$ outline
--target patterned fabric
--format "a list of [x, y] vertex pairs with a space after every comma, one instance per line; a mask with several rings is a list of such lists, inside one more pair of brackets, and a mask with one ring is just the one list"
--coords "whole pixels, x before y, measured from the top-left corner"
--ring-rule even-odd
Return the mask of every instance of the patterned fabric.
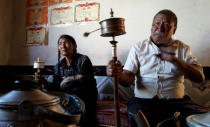
[[185, 82], [185, 90], [186, 94], [190, 96], [192, 100], [198, 104], [208, 107], [210, 107], [210, 98], [209, 100], [210, 96], [210, 80], [205, 80], [204, 82], [200, 83], [191, 82], [191, 81], [186, 79]]
[[[67, 113], [71, 114], [75, 114], [84, 113], [85, 111], [85, 105], [83, 101], [78, 97], [76, 95], [72, 95], [61, 92], [53, 91], [46, 91], [47, 93], [60, 98], [60, 102], [62, 106], [65, 110]], [[62, 103], [65, 101], [65, 104]]]
[[[98, 96], [98, 100], [113, 100], [114, 96], [113, 97], [114, 87], [114, 82], [112, 77], [106, 76], [95, 76], [97, 82]], [[119, 84], [119, 97], [120, 101], [122, 101], [127, 102], [129, 98], [131, 98], [133, 95], [133, 88], [131, 87], [123, 87], [123, 86]]]

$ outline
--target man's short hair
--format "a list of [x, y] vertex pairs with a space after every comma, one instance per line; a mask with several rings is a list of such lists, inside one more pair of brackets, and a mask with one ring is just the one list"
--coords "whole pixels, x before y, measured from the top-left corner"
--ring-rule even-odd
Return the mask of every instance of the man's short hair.
[[[165, 10], [161, 10], [153, 17], [155, 18], [158, 14], [162, 14], [166, 15], [171, 16], [172, 21], [174, 21], [174, 24], [176, 28], [177, 26], [177, 18], [176, 14], [172, 11], [168, 9], [163, 9]], [[153, 18], [153, 20], [154, 20], [154, 19]]]

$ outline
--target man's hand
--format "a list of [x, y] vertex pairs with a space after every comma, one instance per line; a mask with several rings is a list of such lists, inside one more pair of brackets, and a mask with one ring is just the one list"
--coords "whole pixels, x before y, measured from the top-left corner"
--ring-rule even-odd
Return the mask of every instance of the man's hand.
[[173, 62], [176, 57], [175, 56], [175, 51], [176, 51], [178, 46], [177, 45], [176, 43], [171, 43], [170, 45], [166, 45], [159, 47], [161, 52], [161, 53], [156, 56], [160, 57], [163, 61], [164, 60], [168, 61]]
[[159, 46], [161, 53], [156, 56], [160, 57], [163, 61], [164, 60], [175, 63], [176, 66], [184, 72], [185, 76], [186, 76], [191, 80], [195, 82], [202, 82], [205, 78], [204, 74], [203, 73], [202, 67], [197, 65], [187, 63], [181, 60], [174, 55], [176, 55], [175, 52], [177, 49], [178, 45], [176, 43], [172, 43], [168, 45], [164, 45], [160, 47]]
[[106, 71], [107, 75], [110, 76], [120, 75], [122, 72], [123, 71], [121, 62], [119, 61], [110, 60], [107, 66]]
[[114, 63], [114, 60], [110, 60], [107, 66], [106, 71], [107, 75], [110, 76], [117, 76], [119, 77], [119, 81], [121, 85], [126, 86], [130, 86], [133, 82], [135, 74], [132, 72], [127, 70], [123, 70], [122, 65], [120, 61], [115, 61]]

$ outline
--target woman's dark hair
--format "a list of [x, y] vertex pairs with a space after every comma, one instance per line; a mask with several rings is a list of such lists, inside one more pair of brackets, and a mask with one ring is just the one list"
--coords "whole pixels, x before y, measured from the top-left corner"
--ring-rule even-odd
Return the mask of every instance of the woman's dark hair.
[[158, 14], [162, 14], [170, 16], [172, 20], [174, 23], [175, 27], [177, 27], [177, 18], [176, 14], [172, 11], [168, 9], [163, 9], [165, 10], [160, 10], [154, 17], [153, 22], [155, 18]]
[[65, 35], [61, 35], [58, 40], [58, 42], [59, 44], [59, 40], [62, 38], [66, 38], [65, 39], [70, 41], [70, 43], [72, 43], [75, 48], [76, 49], [72, 52], [76, 53], [77, 51], [77, 45], [75, 40], [72, 36], [64, 34]]
[[[64, 34], [60, 36], [58, 40], [58, 44], [59, 44], [59, 40], [62, 38], [66, 39], [67, 40], [72, 44], [73, 44], [74, 48], [73, 54], [74, 53], [78, 52], [77, 51], [77, 45], [75, 40], [72, 36], [65, 34]], [[60, 60], [61, 56], [59, 50], [58, 51], [58, 69], [57, 67], [58, 71], [58, 75], [60, 75]]]

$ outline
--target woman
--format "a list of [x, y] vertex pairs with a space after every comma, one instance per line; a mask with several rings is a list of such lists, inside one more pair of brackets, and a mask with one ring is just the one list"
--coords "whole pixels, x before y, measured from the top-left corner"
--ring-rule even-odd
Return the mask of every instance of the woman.
[[54, 70], [54, 75], [51, 77], [47, 79], [48, 83], [49, 84], [44, 87], [48, 90], [57, 90], [62, 91], [69, 94], [73, 94], [77, 96], [83, 100], [85, 104], [85, 112], [83, 118], [82, 116], [81, 125], [83, 127], [92, 127], [96, 126], [96, 109], [97, 93], [96, 82], [94, 78], [93, 69], [92, 64], [88, 56], [77, 53], [77, 46], [76, 42], [74, 38], [68, 35], [62, 35], [58, 40], [58, 62], [55, 67]]

